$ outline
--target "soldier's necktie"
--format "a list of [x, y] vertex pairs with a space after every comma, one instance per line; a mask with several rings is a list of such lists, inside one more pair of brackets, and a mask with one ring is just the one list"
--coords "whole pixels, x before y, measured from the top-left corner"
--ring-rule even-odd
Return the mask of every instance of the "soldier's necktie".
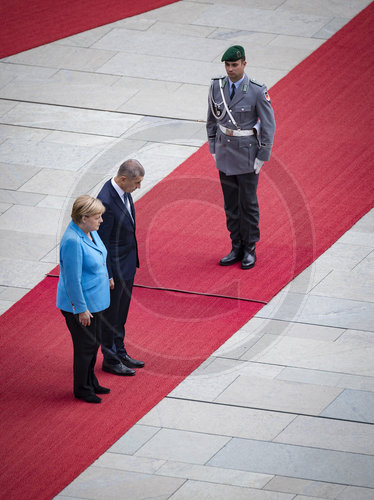
[[236, 88], [234, 84], [232, 84], [231, 89], [230, 99], [232, 100], [235, 94], [235, 92]]

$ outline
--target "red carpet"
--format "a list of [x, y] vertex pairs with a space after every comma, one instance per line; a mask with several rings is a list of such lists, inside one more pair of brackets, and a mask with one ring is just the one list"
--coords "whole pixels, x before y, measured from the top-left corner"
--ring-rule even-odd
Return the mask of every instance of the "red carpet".
[[[239, 265], [228, 268], [218, 266], [218, 260], [230, 250], [230, 239], [224, 229], [225, 221], [222, 196], [216, 169], [206, 146], [202, 148], [137, 203], [137, 216], [143, 261], [136, 280], [139, 284], [229, 295], [267, 301], [328, 248], [373, 206], [373, 170], [374, 144], [372, 138], [374, 127], [373, 109], [374, 55], [371, 44], [374, 37], [374, 3], [272, 88], [270, 93], [275, 110], [277, 124], [276, 141], [271, 161], [262, 170], [259, 189], [261, 240], [257, 250], [258, 264], [252, 271], [243, 273]], [[360, 82], [363, 92], [358, 91], [354, 82]]]
[[[216, 170], [205, 146], [137, 203], [138, 225], [142, 267], [137, 276], [137, 283], [267, 301], [291, 279], [342, 235], [349, 227], [372, 207], [373, 163], [372, 120], [373, 52], [371, 46], [374, 9], [373, 3], [363, 12], [280, 82], [271, 90], [278, 126], [273, 158], [261, 175], [260, 190], [262, 238], [258, 250], [258, 264], [253, 270], [243, 272], [238, 267], [220, 268], [216, 262], [229, 248]], [[1, 414], [2, 430], [0, 441], [3, 467], [0, 485], [3, 498], [49, 498], [56, 494], [90, 464], [141, 417], [263, 306], [257, 303], [136, 288], [129, 318], [128, 333], [129, 350], [147, 362], [146, 368], [139, 371], [134, 379], [118, 379], [97, 370], [100, 381], [113, 389], [102, 404], [94, 407], [72, 399], [72, 350], [70, 338], [60, 314], [55, 308], [56, 278], [47, 278], [0, 318], [2, 342]]]
[[64, 0], [57, 1], [53, 0], [0, 0], [0, 18], [2, 22], [0, 33], [0, 58], [5, 57], [91, 29], [173, 3], [177, 0]]
[[0, 439], [3, 466], [0, 481], [2, 499], [47, 499], [53, 497], [98, 457], [160, 400], [197, 367], [236, 330], [260, 309], [262, 305], [225, 299], [216, 299], [140, 289], [135, 289], [128, 325], [131, 336], [127, 349], [148, 362], [146, 368], [138, 371], [135, 378], [114, 377], [101, 371], [101, 353], [97, 371], [99, 381], [112, 389], [111, 394], [105, 396], [102, 405], [91, 405], [72, 399], [72, 343], [61, 313], [55, 309], [56, 278], [47, 278], [1, 317], [2, 338], [1, 343], [2, 365], [1, 393], [2, 401], [0, 413], [2, 431]]

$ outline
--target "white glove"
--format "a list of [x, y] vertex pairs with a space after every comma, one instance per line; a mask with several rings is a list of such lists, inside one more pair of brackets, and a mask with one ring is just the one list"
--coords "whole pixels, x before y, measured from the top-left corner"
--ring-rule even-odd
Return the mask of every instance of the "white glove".
[[264, 161], [260, 160], [257, 157], [254, 162], [254, 172], [255, 174], [259, 174], [260, 170], [264, 163]]
[[213, 156], [214, 161], [216, 161], [216, 154], [214, 153], [212, 153], [212, 158]]

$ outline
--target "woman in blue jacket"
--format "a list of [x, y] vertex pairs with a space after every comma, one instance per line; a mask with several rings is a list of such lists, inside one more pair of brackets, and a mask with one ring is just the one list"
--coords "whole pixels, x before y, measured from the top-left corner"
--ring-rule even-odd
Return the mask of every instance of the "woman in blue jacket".
[[60, 245], [60, 275], [57, 290], [57, 306], [64, 316], [73, 341], [74, 353], [74, 393], [75, 397], [90, 403], [100, 403], [102, 399], [96, 395], [109, 393], [110, 389], [100, 386], [94, 372], [95, 363], [100, 340], [102, 313], [110, 304], [109, 278], [106, 266], [107, 251], [97, 232], [102, 220], [102, 215], [105, 209], [101, 201], [88, 195], [82, 195], [75, 200], [71, 215], [72, 219], [63, 236]]

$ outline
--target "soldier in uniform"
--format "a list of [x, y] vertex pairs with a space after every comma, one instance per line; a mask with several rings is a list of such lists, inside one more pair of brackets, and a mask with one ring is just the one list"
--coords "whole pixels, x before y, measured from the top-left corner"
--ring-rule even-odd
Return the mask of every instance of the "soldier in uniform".
[[264, 162], [270, 159], [275, 127], [274, 114], [266, 86], [248, 77], [245, 73], [246, 61], [244, 47], [236, 45], [227, 49], [221, 60], [225, 65], [227, 76], [212, 79], [209, 95], [209, 106], [206, 126], [210, 151], [215, 159], [223, 193], [227, 227], [232, 241], [232, 251], [220, 260], [220, 265], [227, 266], [241, 261], [241, 269], [251, 269], [256, 263], [255, 246], [260, 237], [259, 226], [259, 210], [257, 196], [258, 175]]

